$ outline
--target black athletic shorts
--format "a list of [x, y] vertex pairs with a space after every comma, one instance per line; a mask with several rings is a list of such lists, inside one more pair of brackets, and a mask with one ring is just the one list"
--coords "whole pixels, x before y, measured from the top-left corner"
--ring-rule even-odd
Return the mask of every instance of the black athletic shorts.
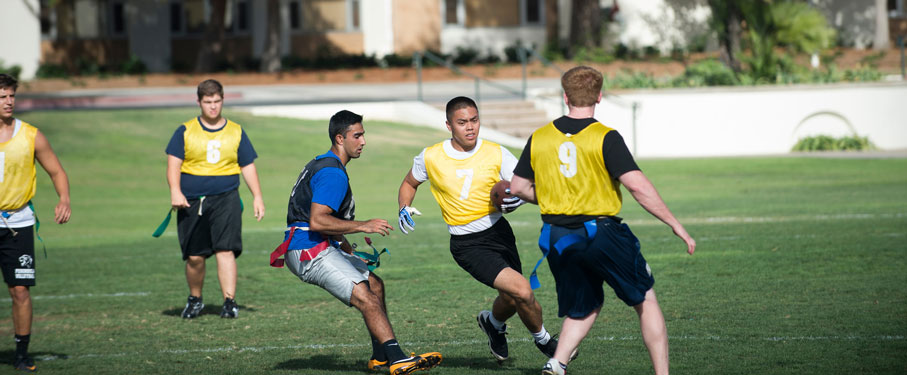
[[241, 213], [241, 205], [238, 190], [235, 189], [225, 193], [189, 200], [190, 207], [179, 210], [177, 215], [179, 240], [184, 261], [190, 256], [199, 256], [210, 257], [216, 251], [232, 250], [238, 258], [242, 251], [241, 230], [242, 226]]
[[[35, 279], [34, 238], [33, 226], [11, 229], [5, 228], [0, 228], [0, 269], [2, 269], [4, 280], [9, 286], [36, 286]], [[17, 233], [14, 237], [13, 230]]]
[[494, 289], [493, 282], [500, 272], [506, 268], [511, 268], [522, 274], [521, 262], [515, 242], [515, 237], [509, 224], [502, 216], [492, 227], [480, 232], [462, 235], [451, 235], [450, 244], [450, 250], [453, 257], [460, 267], [464, 269], [477, 280]]

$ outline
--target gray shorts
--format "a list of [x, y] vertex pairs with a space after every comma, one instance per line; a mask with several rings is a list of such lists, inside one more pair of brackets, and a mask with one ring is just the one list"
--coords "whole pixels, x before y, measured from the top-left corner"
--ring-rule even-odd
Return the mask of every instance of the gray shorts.
[[330, 246], [314, 257], [315, 259], [300, 262], [299, 258], [302, 250], [289, 250], [285, 256], [287, 268], [304, 282], [316, 285], [324, 289], [348, 306], [352, 306], [350, 302], [353, 288], [356, 284], [368, 280], [369, 272], [367, 264], [358, 257], [347, 253], [334, 247]]

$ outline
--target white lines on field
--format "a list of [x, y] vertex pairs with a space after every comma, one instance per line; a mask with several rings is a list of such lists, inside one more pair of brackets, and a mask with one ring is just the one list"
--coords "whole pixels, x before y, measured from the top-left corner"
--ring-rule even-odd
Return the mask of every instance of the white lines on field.
[[[150, 292], [119, 292], [115, 293], [102, 294], [96, 293], [71, 294], [65, 295], [34, 295], [30, 298], [34, 300], [41, 300], [48, 299], [46, 300], [65, 299], [83, 298], [116, 297], [127, 297], [146, 296], [150, 295]], [[11, 298], [6, 298], [1, 300], [5, 302], [10, 302]]]
[[[731, 342], [751, 343], [762, 342], [800, 341], [821, 342], [840, 342], [863, 341], [881, 342], [904, 341], [905, 335], [873, 335], [869, 336], [853, 335], [809, 336], [776, 336], [754, 337], [738, 337], [714, 335], [695, 336], [691, 335], [682, 335], [678, 336], [670, 336], [668, 340], [677, 341]], [[255, 353], [271, 351], [302, 350], [327, 350], [339, 348], [369, 348], [370, 344], [363, 343], [359, 344], [308, 344], [277, 346], [219, 347], [211, 348], [189, 349], [166, 349], [157, 351], [156, 354], [169, 355], [216, 353], [241, 353], [250, 352]], [[99, 358], [148, 356], [151, 352], [146, 351], [140, 352], [128, 352], [101, 354], [83, 354], [68, 356], [36, 356], [37, 360], [44, 361]], [[482, 339], [435, 342], [431, 341], [403, 342], [402, 345], [409, 348], [418, 347], [430, 347], [445, 346], [449, 347], [472, 346], [481, 346], [487, 344], [487, 340]], [[588, 336], [585, 341], [642, 341], [641, 337], [636, 335], [624, 336]], [[530, 343], [530, 338], [509, 338], [508, 342], [519, 342]]]

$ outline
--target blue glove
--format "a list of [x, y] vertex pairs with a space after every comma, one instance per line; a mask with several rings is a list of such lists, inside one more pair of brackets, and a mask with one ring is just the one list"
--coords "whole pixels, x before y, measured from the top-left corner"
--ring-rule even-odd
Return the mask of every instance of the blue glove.
[[407, 234], [410, 232], [414, 231], [415, 223], [413, 219], [412, 220], [412, 215], [421, 216], [421, 212], [417, 209], [413, 207], [408, 206], [404, 206], [400, 211], [398, 221], [399, 227], [402, 233]]

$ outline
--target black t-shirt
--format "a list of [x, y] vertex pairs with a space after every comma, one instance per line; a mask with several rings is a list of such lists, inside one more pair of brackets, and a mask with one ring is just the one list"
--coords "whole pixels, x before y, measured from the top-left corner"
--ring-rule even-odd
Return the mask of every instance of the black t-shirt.
[[[622, 137], [615, 129], [607, 133], [604, 138], [602, 146], [603, 161], [611, 178], [616, 180], [625, 173], [640, 169], [633, 158]], [[576, 134], [597, 121], [593, 118], [576, 119], [564, 116], [553, 121], [555, 128], [565, 134]], [[514, 170], [515, 175], [534, 181], [535, 177], [531, 164], [531, 148], [532, 140], [530, 136]], [[571, 227], [581, 226], [583, 222], [595, 217], [557, 215], [542, 215], [543, 222]]]

